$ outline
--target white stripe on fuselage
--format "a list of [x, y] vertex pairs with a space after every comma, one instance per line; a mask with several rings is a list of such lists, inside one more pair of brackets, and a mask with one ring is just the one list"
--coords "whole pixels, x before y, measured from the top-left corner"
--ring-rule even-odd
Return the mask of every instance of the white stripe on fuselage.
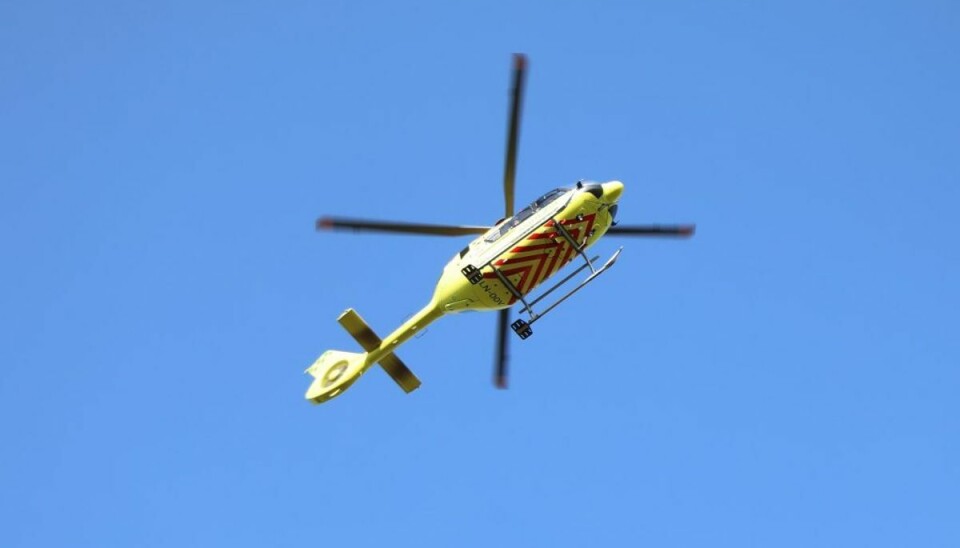
[[[566, 195], [551, 202], [514, 227], [494, 242], [488, 243], [485, 239], [490, 233], [485, 234], [472, 242], [469, 251], [463, 258], [461, 262], [471, 264], [479, 268], [488, 262], [497, 258], [510, 250], [538, 229], [552, 217], [567, 207], [577, 189], [571, 189]], [[499, 230], [503, 223], [492, 229]], [[509, 222], [509, 219], [503, 222]]]

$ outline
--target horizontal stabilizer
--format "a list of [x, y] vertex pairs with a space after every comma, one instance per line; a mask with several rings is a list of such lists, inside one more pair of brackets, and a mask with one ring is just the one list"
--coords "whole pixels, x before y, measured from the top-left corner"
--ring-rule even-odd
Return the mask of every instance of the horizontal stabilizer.
[[378, 363], [391, 378], [408, 394], [421, 386], [421, 382], [414, 374], [395, 354], [391, 353], [386, 356]]
[[[371, 352], [379, 348], [381, 340], [353, 308], [347, 310], [338, 318], [338, 322], [354, 337], [364, 350]], [[389, 353], [378, 362], [385, 372], [407, 393], [411, 392], [421, 385], [420, 381], [415, 375], [394, 353]]]

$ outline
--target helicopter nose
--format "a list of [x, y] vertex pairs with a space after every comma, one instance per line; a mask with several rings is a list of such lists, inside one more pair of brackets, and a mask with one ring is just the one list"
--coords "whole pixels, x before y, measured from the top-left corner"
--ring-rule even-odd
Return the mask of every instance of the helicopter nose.
[[603, 190], [603, 199], [608, 203], [615, 203], [619, 198], [623, 192], [624, 186], [620, 181], [609, 181], [601, 185]]

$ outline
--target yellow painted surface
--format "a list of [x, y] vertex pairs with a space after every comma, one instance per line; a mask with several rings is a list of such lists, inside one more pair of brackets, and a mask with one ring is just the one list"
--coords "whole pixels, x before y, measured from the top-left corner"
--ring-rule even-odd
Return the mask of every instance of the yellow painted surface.
[[[444, 314], [472, 310], [496, 310], [512, 306], [517, 300], [493, 271], [496, 266], [525, 296], [579, 256], [569, 242], [560, 233], [552, 220], [530, 229], [522, 229], [522, 225], [506, 233], [494, 243], [487, 242], [482, 235], [470, 245], [470, 252], [463, 257], [458, 254], [445, 266], [432, 297], [426, 306], [386, 337], [375, 348], [370, 344], [367, 353], [328, 351], [305, 371], [315, 378], [305, 397], [315, 403], [322, 403], [343, 393], [368, 369]], [[605, 183], [603, 199], [586, 192], [574, 192], [566, 205], [553, 216], [578, 244], [587, 248], [597, 242], [606, 232], [612, 221], [607, 209], [621, 196], [622, 184], [618, 182]], [[475, 264], [484, 276], [478, 284], [471, 284], [461, 271], [474, 257], [481, 257], [493, 244], [505, 250], [488, 265]], [[360, 328], [348, 322], [345, 326], [355, 337]]]

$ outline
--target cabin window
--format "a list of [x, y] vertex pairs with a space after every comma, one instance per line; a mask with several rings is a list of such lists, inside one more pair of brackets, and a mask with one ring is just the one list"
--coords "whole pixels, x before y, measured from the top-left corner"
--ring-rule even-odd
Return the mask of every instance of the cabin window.
[[486, 242], [491, 243], [496, 241], [513, 228], [520, 224], [536, 212], [566, 193], [567, 189], [560, 188], [551, 191], [539, 198], [531, 204], [517, 213], [512, 217], [506, 220], [501, 226], [490, 233], [485, 239]]

